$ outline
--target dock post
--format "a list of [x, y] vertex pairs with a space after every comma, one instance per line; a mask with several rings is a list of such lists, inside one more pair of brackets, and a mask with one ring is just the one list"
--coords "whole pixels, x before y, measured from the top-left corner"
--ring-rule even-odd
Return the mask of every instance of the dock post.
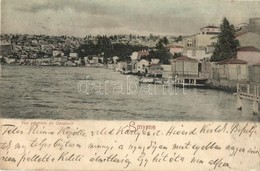
[[254, 115], [259, 114], [259, 104], [260, 106], [259, 101], [258, 103], [255, 99], [253, 102], [253, 113]]
[[240, 94], [237, 94], [237, 108], [238, 110], [242, 110], [242, 97], [241, 99]]

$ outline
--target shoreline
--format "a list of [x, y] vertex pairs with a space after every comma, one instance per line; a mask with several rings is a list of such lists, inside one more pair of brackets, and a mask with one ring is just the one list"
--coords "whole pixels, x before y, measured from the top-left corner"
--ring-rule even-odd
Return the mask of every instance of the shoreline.
[[[186, 88], [193, 88], [204, 89], [208, 89], [222, 91], [230, 93], [236, 93], [237, 91], [237, 83], [239, 82], [233, 81], [224, 80], [219, 81], [215, 80], [208, 80], [205, 84], [205, 86], [201, 87], [192, 87], [186, 86]], [[28, 65], [10, 64], [0, 64], [3, 66], [15, 66], [22, 67], [24, 66], [29, 67], [33, 67], [37, 68], [37, 67], [41, 68], [44, 67], [48, 67], [67, 68], [65, 67], [72, 68], [78, 67], [83, 68], [91, 68], [106, 69], [110, 70], [109, 69], [103, 66], [104, 67], [90, 66], [60, 66], [52, 65], [48, 66], [40, 65]], [[130, 74], [130, 75], [135, 76], [137, 75], [134, 75]], [[1, 69], [3, 69], [2, 67]]]
[[208, 89], [211, 89], [223, 91], [231, 93], [236, 93], [237, 91], [237, 82], [233, 82], [223, 83], [215, 81], [209, 80], [211, 81], [207, 81], [206, 84], [205, 84]]

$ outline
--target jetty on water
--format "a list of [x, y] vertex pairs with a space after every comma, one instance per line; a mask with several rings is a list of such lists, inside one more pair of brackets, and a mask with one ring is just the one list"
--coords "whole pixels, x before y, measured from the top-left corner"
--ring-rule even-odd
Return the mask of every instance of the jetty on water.
[[252, 108], [253, 106], [253, 114], [259, 114], [260, 112], [260, 84], [248, 83], [238, 83], [237, 86], [237, 106], [238, 110], [242, 110], [243, 106], [243, 104], [242, 99], [246, 99], [252, 101], [253, 103]]

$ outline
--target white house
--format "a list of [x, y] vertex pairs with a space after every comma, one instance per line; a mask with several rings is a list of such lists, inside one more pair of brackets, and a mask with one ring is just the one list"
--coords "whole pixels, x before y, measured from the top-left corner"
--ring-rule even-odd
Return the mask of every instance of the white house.
[[85, 57], [84, 56], [85, 65], [88, 66], [95, 66], [96, 67], [100, 65], [98, 64], [103, 64], [104, 60], [104, 58], [99, 56], [96, 56], [90, 55]]
[[185, 56], [199, 60], [212, 57], [211, 56], [211, 54], [207, 51], [209, 50], [208, 47], [210, 45], [214, 45], [217, 41], [217, 36], [220, 32], [220, 28], [215, 26], [207, 26], [200, 29], [200, 33], [195, 34], [190, 36], [185, 37], [183, 40], [183, 44], [184, 48], [183, 53]]
[[150, 63], [150, 62], [144, 59], [142, 59], [136, 63], [136, 66], [137, 72], [144, 73], [148, 65], [149, 67]]
[[11, 64], [16, 62], [17, 61], [13, 58], [7, 58], [9, 57], [5, 58], [7, 64]]
[[76, 66], [76, 63], [70, 62], [72, 61], [67, 61], [66, 63], [65, 61], [65, 66], [71, 66], [69, 67], [73, 66]]
[[94, 64], [103, 63], [103, 57], [93, 56], [92, 59], [92, 63]]
[[112, 56], [113, 63], [116, 64], [116, 63], [119, 58], [118, 56], [114, 56], [113, 58]]
[[116, 63], [115, 70], [120, 72], [124, 70], [123, 69], [126, 64], [126, 62], [121, 61]]
[[78, 57], [78, 53], [72, 52], [74, 53], [70, 53], [69, 56], [71, 58], [77, 58]]
[[208, 53], [207, 50], [207, 48], [205, 47], [189, 47], [191, 48], [187, 48], [186, 53], [185, 53], [187, 57], [189, 57], [195, 59], [199, 61], [200, 60], [206, 59], [210, 59], [210, 58], [212, 55], [212, 53]]
[[130, 57], [132, 61], [137, 60], [138, 60], [138, 52], [133, 52], [131, 56]]
[[220, 32], [220, 27], [218, 27], [211, 25], [209, 25], [200, 29], [202, 35], [218, 35], [221, 31]]
[[[183, 39], [184, 45], [184, 47], [205, 47], [214, 43], [218, 41], [217, 40], [215, 37], [220, 33], [219, 28], [220, 27], [210, 26], [206, 26], [208, 27], [201, 28], [201, 32], [196, 34], [194, 34], [190, 36], [188, 36]], [[207, 29], [212, 30], [210, 31], [206, 31]], [[210, 27], [214, 27], [215, 28], [210, 28]]]
[[52, 50], [52, 55], [53, 57], [60, 56], [64, 56], [64, 53], [60, 51], [54, 50], [53, 52]]
[[160, 61], [160, 59], [154, 58], [151, 59], [151, 64], [158, 64]]

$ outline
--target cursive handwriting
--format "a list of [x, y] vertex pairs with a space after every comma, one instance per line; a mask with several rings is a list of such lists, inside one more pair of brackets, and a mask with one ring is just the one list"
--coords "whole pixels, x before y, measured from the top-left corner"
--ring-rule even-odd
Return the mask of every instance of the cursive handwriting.
[[207, 168], [204, 170], [235, 170], [245, 165], [244, 169], [249, 168], [242, 158], [250, 158], [251, 162], [259, 160], [260, 154], [260, 148], [258, 143], [259, 131], [259, 124], [255, 123], [227, 123], [209, 122], [192, 124], [183, 122], [173, 122], [147, 123], [143, 121], [118, 122], [121, 124], [111, 124], [107, 121], [100, 125], [90, 121], [83, 121], [87, 124], [77, 124], [77, 121], [49, 121], [25, 120], [20, 123], [14, 122], [6, 122], [0, 126], [0, 165], [8, 166], [12, 169], [28, 168], [28, 166], [37, 166], [36, 168], [41, 169], [43, 165], [50, 166], [51, 168], [60, 167], [61, 170], [73, 167], [77, 170], [80, 165], [93, 170], [92, 166], [99, 166], [103, 169], [115, 170], [119, 168], [129, 170], [138, 169], [153, 170], [158, 167], [163, 169], [168, 168], [173, 168], [173, 170], [184, 169], [186, 165], [189, 169], [194, 169]]

